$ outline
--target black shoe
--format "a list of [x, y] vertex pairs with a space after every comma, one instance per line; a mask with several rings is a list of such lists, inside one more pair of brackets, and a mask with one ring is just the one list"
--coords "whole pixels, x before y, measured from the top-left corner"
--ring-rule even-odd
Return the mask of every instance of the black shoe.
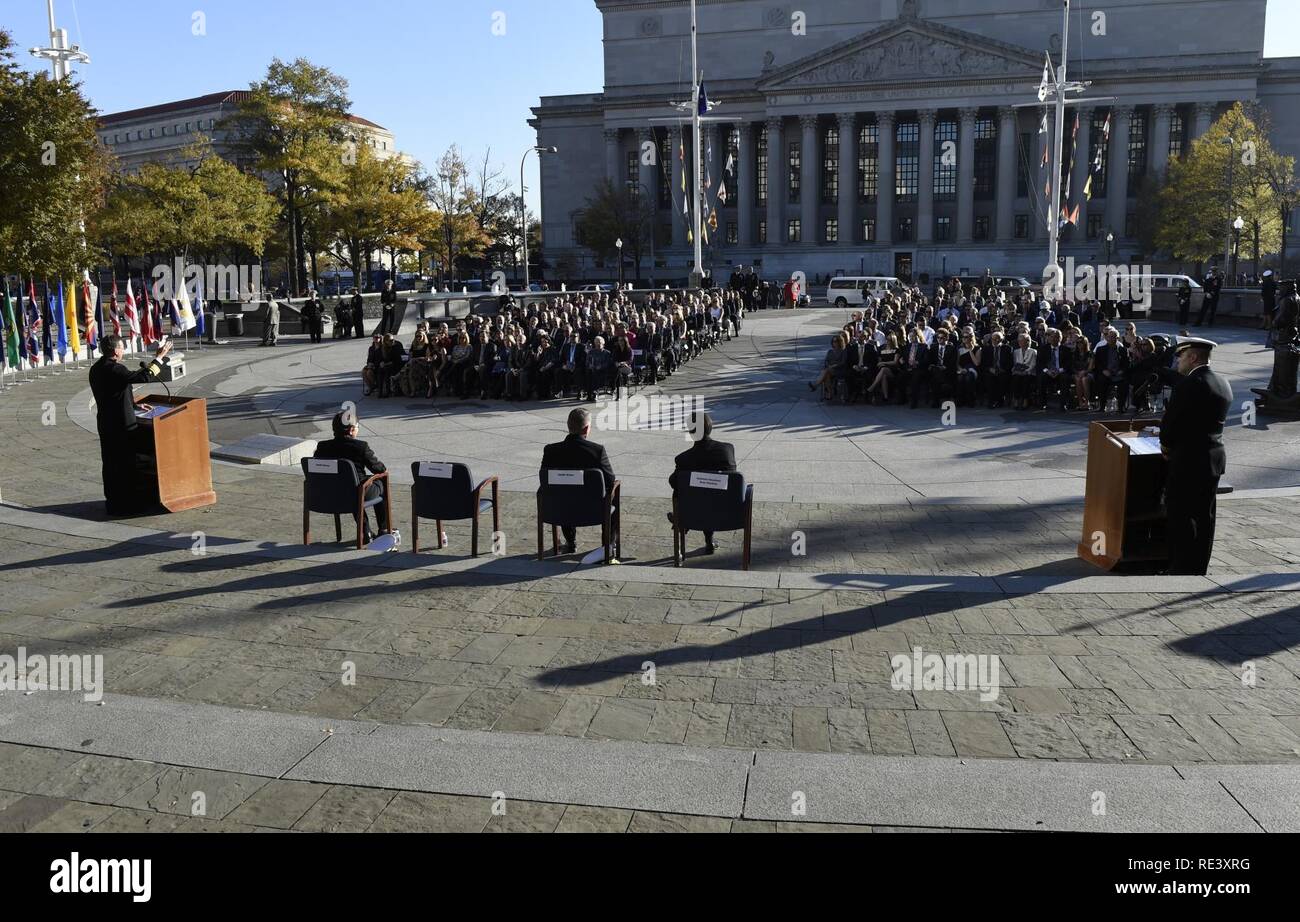
[[712, 543], [707, 543], [704, 547], [704, 553], [707, 555], [715, 555], [717, 548], [716, 544]]
[[561, 552], [564, 555], [572, 555], [576, 553], [576, 544], [566, 544], [562, 545]]

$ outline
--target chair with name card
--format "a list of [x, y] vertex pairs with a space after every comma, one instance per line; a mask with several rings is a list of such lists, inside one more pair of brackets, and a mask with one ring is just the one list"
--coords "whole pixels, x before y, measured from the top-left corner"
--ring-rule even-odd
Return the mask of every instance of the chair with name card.
[[[387, 533], [392, 529], [387, 472], [377, 474], [363, 480], [351, 461], [330, 459], [305, 459], [301, 461], [304, 474], [303, 532], [303, 545], [311, 544], [310, 517], [312, 513], [333, 514], [336, 528], [336, 540], [342, 541], [341, 518], [343, 514], [354, 514], [357, 527], [357, 550], [363, 550], [366, 544], [363, 532], [366, 510], [382, 505], [384, 512], [384, 527], [380, 530]], [[382, 493], [367, 500], [367, 493], [373, 485], [382, 485]]]
[[621, 557], [621, 529], [619, 505], [622, 481], [615, 480], [611, 488], [606, 492], [604, 474], [600, 469], [575, 470], [541, 469], [538, 494], [537, 547], [539, 560], [544, 559], [544, 525], [551, 524], [553, 555], [559, 556], [559, 528], [600, 527], [605, 564]]
[[[422, 518], [436, 520], [439, 550], [445, 547], [443, 525], [445, 521], [472, 520], [471, 556], [478, 557], [479, 516], [490, 508], [492, 512], [494, 535], [500, 532], [499, 479], [493, 475], [475, 485], [470, 469], [465, 464], [440, 462], [414, 462], [411, 466], [413, 479], [412, 492], [412, 535], [414, 552], [419, 554], [419, 522]], [[491, 498], [484, 498], [484, 490], [491, 486]]]
[[696, 472], [678, 474], [673, 499], [674, 563], [679, 567], [683, 565], [686, 554], [686, 536], [689, 531], [717, 532], [744, 530], [742, 564], [744, 570], [750, 570], [752, 526], [753, 486], [746, 484], [743, 475], [738, 472]]

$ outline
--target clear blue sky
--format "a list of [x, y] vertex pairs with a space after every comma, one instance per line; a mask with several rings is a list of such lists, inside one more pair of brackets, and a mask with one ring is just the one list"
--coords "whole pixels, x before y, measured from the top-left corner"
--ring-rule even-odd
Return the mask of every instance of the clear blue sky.
[[[592, 0], [55, 0], [59, 25], [92, 56], [92, 64], [77, 71], [91, 100], [103, 113], [135, 108], [218, 91], [244, 88], [261, 76], [274, 55], [287, 60], [302, 56], [332, 68], [350, 81], [355, 113], [393, 130], [399, 148], [430, 166], [453, 141], [472, 159], [490, 154], [516, 185], [519, 157], [536, 139], [525, 121], [540, 96], [601, 91], [603, 83], [601, 18]], [[1270, 0], [1265, 53], [1269, 56], [1300, 56], [1300, 0]], [[0, 24], [12, 31], [19, 49], [47, 42], [46, 0], [4, 0]], [[206, 14], [206, 36], [192, 35], [192, 14], [199, 9]], [[537, 210], [536, 163], [529, 160], [529, 200]], [[493, 35], [493, 16], [505, 12], [505, 35]], [[27, 67], [41, 66], [24, 52], [19, 58]]]

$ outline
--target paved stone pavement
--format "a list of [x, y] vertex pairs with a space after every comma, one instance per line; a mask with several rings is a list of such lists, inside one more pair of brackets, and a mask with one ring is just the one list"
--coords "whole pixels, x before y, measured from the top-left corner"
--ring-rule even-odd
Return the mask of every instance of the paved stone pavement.
[[[640, 570], [669, 556], [663, 500], [634, 496], [625, 507], [624, 566], [600, 570], [528, 562], [535, 539], [528, 493], [505, 495], [506, 560], [466, 564], [467, 529], [451, 527], [452, 548], [428, 554], [430, 569], [404, 557], [396, 566], [358, 568], [356, 554], [336, 545], [306, 556], [297, 551], [299, 481], [284, 472], [216, 465], [220, 505], [171, 517], [133, 520], [124, 539], [99, 522], [97, 445], [66, 411], [84, 388], [83, 374], [66, 374], [20, 387], [1, 398], [0, 498], [41, 514], [0, 506], [0, 651], [103, 654], [110, 694], [404, 725], [766, 751], [1119, 762], [1245, 764], [1300, 761], [1300, 610], [1293, 584], [1250, 577], [1297, 572], [1300, 544], [1291, 496], [1262, 494], [1224, 501], [1214, 567], [1224, 586], [1198, 583], [1192, 590], [1137, 576], [1097, 591], [1034, 591], [1090, 574], [1074, 558], [1079, 509], [1066, 503], [883, 502], [851, 508], [829, 503], [761, 503], [756, 513], [756, 566], [749, 576], [736, 574], [737, 536], [713, 559], [692, 558], [686, 571]], [[998, 655], [1002, 694], [988, 703], [976, 693], [892, 689], [890, 657], [920, 647], [925, 653]], [[4, 815], [71, 818], [93, 802], [99, 823], [145, 823], [148, 805], [104, 803], [73, 785], [55, 792], [12, 791]], [[936, 576], [929, 591], [851, 588], [835, 574]], [[359, 791], [342, 784], [336, 797], [363, 799], [375, 818], [409, 803], [400, 793]], [[807, 534], [807, 557], [791, 555], [791, 532]], [[168, 547], [144, 538], [153, 530], [182, 536]], [[5, 772], [32, 787], [50, 772]], [[424, 800], [408, 809], [427, 815], [451, 806]], [[345, 662], [356, 665], [356, 685], [339, 681]], [[191, 549], [200, 531], [212, 552], [198, 557]], [[655, 664], [655, 684], [643, 680], [646, 662]], [[399, 524], [406, 530], [404, 497], [398, 492]], [[56, 425], [40, 425], [51, 406]], [[1242, 683], [1248, 663], [1256, 684]]]

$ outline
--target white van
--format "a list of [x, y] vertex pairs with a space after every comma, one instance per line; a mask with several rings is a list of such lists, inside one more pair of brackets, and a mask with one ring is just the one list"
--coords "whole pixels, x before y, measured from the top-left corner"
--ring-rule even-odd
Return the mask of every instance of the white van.
[[902, 284], [897, 277], [837, 277], [830, 281], [826, 296], [827, 303], [841, 309], [862, 304], [868, 295], [878, 298], [892, 288]]
[[[1153, 310], [1176, 315], [1178, 311], [1178, 296], [1184, 282], [1188, 284], [1191, 294], [1190, 312], [1195, 313], [1199, 311], [1204, 298], [1204, 290], [1200, 283], [1189, 276], [1177, 274], [1155, 273], [1139, 281], [1150, 286], [1150, 306], [1127, 299], [1119, 302], [1121, 315], [1126, 318], [1138, 315], [1142, 315], [1149, 318]], [[1130, 281], [1126, 275], [1125, 283], [1133, 284], [1140, 280]]]

